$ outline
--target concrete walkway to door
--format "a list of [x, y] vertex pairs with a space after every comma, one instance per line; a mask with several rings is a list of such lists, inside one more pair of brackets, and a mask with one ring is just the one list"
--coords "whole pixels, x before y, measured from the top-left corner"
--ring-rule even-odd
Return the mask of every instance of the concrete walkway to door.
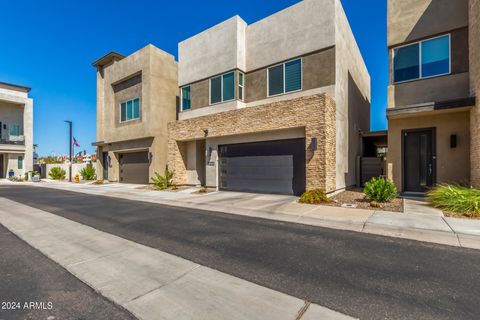
[[[113, 183], [101, 185], [85, 184], [75, 184], [64, 182], [54, 182], [50, 181], [39, 183], [24, 183], [30, 185], [119, 198], [214, 211], [230, 214], [242, 215], [295, 223], [388, 236], [476, 249], [480, 249], [480, 220], [475, 220], [444, 217], [439, 210], [433, 209], [418, 201], [405, 199], [405, 213], [403, 213], [300, 204], [297, 197], [280, 195], [270, 195], [234, 192], [213, 192], [205, 194], [191, 193], [199, 189], [193, 188], [177, 192], [165, 192], [148, 189], [138, 185]], [[2, 183], [12, 183], [6, 181]]]

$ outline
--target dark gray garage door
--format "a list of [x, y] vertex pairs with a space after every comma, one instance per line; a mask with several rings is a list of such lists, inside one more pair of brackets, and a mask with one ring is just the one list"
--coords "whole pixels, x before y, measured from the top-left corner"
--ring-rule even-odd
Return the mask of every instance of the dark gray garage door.
[[149, 184], [149, 167], [148, 152], [135, 152], [133, 153], [122, 153], [119, 155], [120, 169], [120, 182], [126, 183], [141, 184]]
[[220, 162], [219, 171], [220, 189], [234, 191], [300, 195], [305, 191], [305, 139], [294, 139], [288, 140], [272, 141], [225, 145], [219, 146], [220, 155], [219, 164]]

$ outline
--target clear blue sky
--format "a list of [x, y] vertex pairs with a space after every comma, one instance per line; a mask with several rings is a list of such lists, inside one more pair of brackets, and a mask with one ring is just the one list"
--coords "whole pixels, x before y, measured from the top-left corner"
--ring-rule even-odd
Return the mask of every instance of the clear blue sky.
[[[25, 0], [21, 1], [3, 1], [1, 6], [0, 37], [2, 44], [0, 48], [0, 81], [32, 87], [31, 95], [34, 99], [34, 141], [39, 145], [38, 152], [43, 155], [68, 153], [68, 141], [66, 120], [74, 120], [74, 134], [83, 149], [94, 152], [91, 142], [95, 141], [96, 119], [96, 84], [95, 69], [90, 65], [93, 61], [112, 50], [128, 55], [149, 43], [177, 56], [177, 43], [236, 14], [240, 15], [247, 23], [251, 23], [298, 2], [298, 0], [213, 0], [205, 1], [183, 0], [180, 8], [178, 1], [114, 0], [95, 1], [91, 0], [75, 1], [53, 0], [44, 1]], [[387, 127], [385, 115], [388, 75], [388, 61], [386, 45], [386, 0], [341, 0], [372, 78], [372, 130], [381, 130]]]

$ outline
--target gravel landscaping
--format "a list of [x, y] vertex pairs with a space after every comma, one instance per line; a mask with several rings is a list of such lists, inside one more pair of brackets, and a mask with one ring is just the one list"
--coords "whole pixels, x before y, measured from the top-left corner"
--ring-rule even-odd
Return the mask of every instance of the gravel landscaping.
[[324, 204], [327, 205], [336, 206], [349, 205], [353, 205], [357, 207], [355, 208], [374, 210], [379, 210], [399, 212], [403, 212], [403, 199], [397, 198], [388, 203], [379, 203], [380, 207], [371, 207], [370, 202], [366, 199], [362, 189], [358, 188], [349, 189], [331, 197], [333, 202]]

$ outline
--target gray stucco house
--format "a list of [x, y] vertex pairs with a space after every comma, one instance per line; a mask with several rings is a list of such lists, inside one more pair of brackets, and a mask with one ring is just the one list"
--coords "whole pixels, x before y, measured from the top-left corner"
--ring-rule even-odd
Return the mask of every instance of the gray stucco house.
[[387, 170], [389, 178], [395, 182], [399, 191], [410, 192], [424, 192], [439, 183], [458, 183], [480, 187], [480, 134], [478, 97], [480, 80], [479, 54], [480, 50], [480, 0], [457, 0], [453, 1], [427, 0], [388, 0], [388, 47], [390, 55], [390, 78], [387, 115], [389, 120]]
[[340, 1], [336, 0], [305, 0], [250, 25], [237, 15], [179, 43], [179, 84], [180, 110], [177, 121], [169, 122], [168, 165], [176, 173], [176, 182], [180, 184], [203, 185], [225, 190], [291, 194], [300, 194], [308, 189], [319, 188], [329, 193], [356, 184], [356, 158], [361, 153], [361, 133], [370, 129], [370, 77]]

